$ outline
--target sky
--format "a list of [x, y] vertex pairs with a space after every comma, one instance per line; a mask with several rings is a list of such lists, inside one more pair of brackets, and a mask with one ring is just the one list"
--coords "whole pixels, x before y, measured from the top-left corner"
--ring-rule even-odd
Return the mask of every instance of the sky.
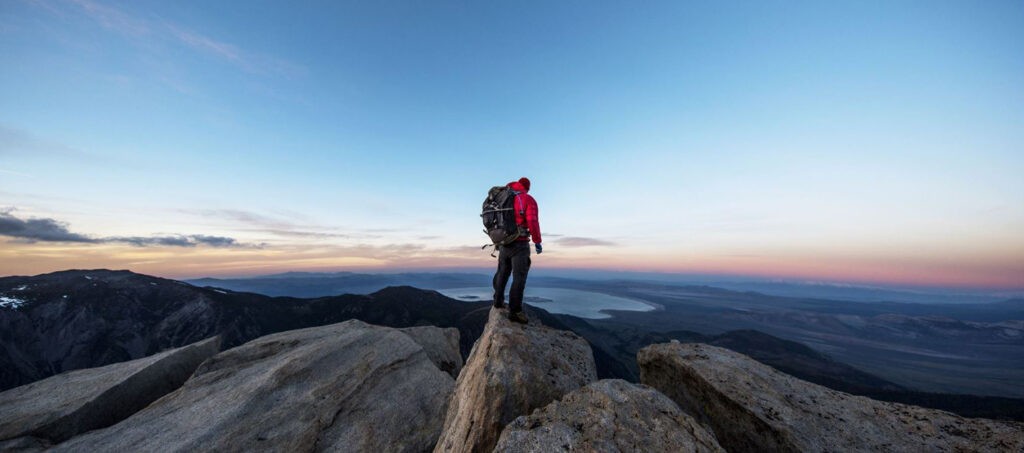
[[733, 275], [792, 280], [1006, 289], [1024, 288], [1024, 6], [1020, 1], [678, 2], [350, 2], [5, 0], [0, 9], [0, 275], [27, 275], [72, 268], [118, 268], [175, 278], [252, 275], [290, 271], [492, 268], [478, 212], [488, 188], [527, 176], [540, 209], [544, 254], [533, 258], [535, 267]]

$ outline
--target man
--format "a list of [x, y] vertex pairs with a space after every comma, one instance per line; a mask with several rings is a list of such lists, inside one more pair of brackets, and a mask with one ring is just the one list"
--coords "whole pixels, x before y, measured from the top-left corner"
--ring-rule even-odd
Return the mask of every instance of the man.
[[543, 249], [541, 244], [542, 240], [538, 216], [538, 205], [532, 196], [528, 194], [530, 187], [530, 180], [524, 177], [507, 185], [517, 193], [514, 202], [515, 217], [516, 223], [527, 233], [511, 243], [500, 247], [497, 270], [493, 278], [494, 298], [494, 307], [499, 308], [504, 308], [504, 291], [510, 275], [514, 277], [509, 294], [509, 320], [520, 323], [527, 324], [527, 319], [523, 311], [522, 302], [528, 272], [531, 265], [530, 250], [530, 239], [534, 241], [536, 253], [541, 254]]

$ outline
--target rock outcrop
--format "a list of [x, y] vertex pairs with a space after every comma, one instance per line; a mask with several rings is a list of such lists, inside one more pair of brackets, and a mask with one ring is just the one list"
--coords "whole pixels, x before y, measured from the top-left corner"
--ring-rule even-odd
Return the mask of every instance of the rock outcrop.
[[545, 327], [532, 318], [529, 325], [516, 324], [509, 321], [505, 310], [492, 309], [483, 334], [474, 346], [458, 379], [449, 406], [442, 433], [435, 448], [434, 452], [488, 452], [492, 450], [503, 428], [518, 416], [528, 414], [534, 409], [542, 407], [576, 389], [596, 380], [596, 370], [591, 350], [587, 342], [574, 333]]
[[60, 442], [80, 433], [113, 425], [181, 386], [203, 362], [219, 351], [220, 339], [215, 337], [194, 344], [160, 353], [149, 357], [102, 367], [68, 372], [0, 393], [0, 442], [28, 436], [36, 440], [22, 440], [8, 445], [37, 445]]
[[894, 403], [881, 402], [832, 390], [788, 376], [743, 355], [726, 349], [700, 344], [665, 343], [645, 347], [638, 354], [642, 382], [662, 392], [713, 430], [720, 444], [730, 451], [1024, 451], [1024, 424], [982, 419], [967, 419], [947, 412]]
[[374, 326], [355, 320], [328, 326], [290, 331], [263, 337], [219, 354], [204, 363], [184, 386], [115, 426], [81, 435], [55, 447], [55, 451], [313, 451], [325, 450], [418, 452], [431, 449], [439, 434], [454, 380], [434, 364], [425, 348], [414, 341], [414, 337], [428, 344], [428, 348], [449, 343], [457, 356], [457, 342], [451, 343], [450, 333], [436, 328], [418, 329], [410, 335], [393, 328]]
[[666, 396], [646, 386], [633, 384], [620, 380], [601, 380], [570, 393], [561, 400], [552, 403], [528, 416], [519, 417], [506, 427], [499, 438], [495, 451], [512, 453], [529, 452], [541, 453], [555, 451], [631, 452], [724, 452], [714, 437]]
[[447, 373], [454, 379], [458, 377], [463, 365], [463, 361], [460, 351], [460, 335], [457, 328], [441, 328], [429, 326], [404, 328], [398, 330], [408, 335], [422, 347], [430, 359], [438, 368]]

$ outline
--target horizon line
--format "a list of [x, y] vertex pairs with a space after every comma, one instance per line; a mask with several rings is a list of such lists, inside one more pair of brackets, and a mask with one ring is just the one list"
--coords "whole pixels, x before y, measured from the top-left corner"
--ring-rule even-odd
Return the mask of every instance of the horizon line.
[[[586, 278], [585, 274], [612, 274], [606, 277], [629, 276], [636, 280], [678, 279], [694, 279], [695, 281], [681, 283], [705, 284], [712, 283], [765, 283], [827, 286], [866, 289], [917, 291], [921, 290], [1008, 293], [1015, 297], [1024, 296], [1024, 286], [1012, 287], [973, 285], [950, 285], [854, 279], [843, 280], [795, 276], [700, 272], [677, 272], [653, 270], [633, 270], [574, 267], [547, 267], [534, 270], [534, 275], [542, 277]], [[193, 276], [160, 272], [141, 272], [130, 269], [92, 268], [71, 268], [54, 270], [31, 275], [3, 274], [0, 278], [17, 277], [30, 277], [68, 271], [123, 271], [181, 281], [207, 279], [241, 279], [258, 278], [290, 273], [329, 274], [347, 273], [372, 275], [414, 273], [480, 273], [484, 275], [494, 273], [491, 267], [459, 266], [441, 267], [380, 267], [321, 269], [283, 269], [275, 272], [207, 274]], [[542, 274], [551, 273], [580, 273], [571, 277]]]

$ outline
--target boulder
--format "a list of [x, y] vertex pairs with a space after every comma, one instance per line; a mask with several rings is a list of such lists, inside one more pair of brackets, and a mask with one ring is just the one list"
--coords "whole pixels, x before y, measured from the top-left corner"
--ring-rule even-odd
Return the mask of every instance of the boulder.
[[[83, 435], [55, 447], [55, 451], [317, 451], [325, 450], [418, 452], [430, 450], [439, 435], [448, 399], [455, 381], [432, 362], [427, 352], [412, 337], [398, 330], [353, 320], [333, 325], [289, 331], [262, 337], [219, 354], [204, 363], [183, 387], [115, 426]], [[450, 336], [436, 328], [416, 331], [417, 338], [430, 338], [430, 344], [445, 344]]]
[[96, 368], [71, 371], [0, 393], [0, 441], [24, 437], [33, 438], [32, 442], [60, 442], [80, 433], [113, 425], [145, 407], [152, 402], [180, 387], [204, 361], [218, 352], [221, 344], [219, 336], [143, 358]]
[[495, 452], [547, 452], [556, 450], [565, 451], [626, 452], [724, 452], [714, 437], [666, 396], [646, 386], [632, 384], [622, 380], [601, 380], [570, 393], [562, 399], [534, 412], [528, 416], [520, 416], [504, 429], [495, 448]]
[[506, 310], [491, 309], [484, 332], [473, 347], [469, 357], [458, 378], [455, 391], [452, 395], [442, 433], [435, 448], [435, 452], [488, 452], [492, 450], [503, 427], [520, 415], [527, 415], [534, 409], [542, 407], [576, 389], [596, 380], [596, 369], [591, 350], [587, 342], [572, 332], [553, 329], [542, 325], [533, 317], [528, 326], [509, 322]]
[[637, 353], [642, 382], [659, 390], [713, 429], [720, 444], [731, 451], [1024, 451], [1024, 424], [980, 419], [968, 419], [943, 411], [901, 404], [877, 401], [836, 391], [791, 377], [741, 354], [726, 349], [700, 344], [682, 344], [675, 342], [648, 346]]
[[430, 326], [403, 328], [399, 330], [408, 335], [415, 341], [422, 346], [430, 359], [438, 368], [447, 373], [454, 379], [458, 377], [463, 365], [463, 361], [460, 351], [460, 336], [458, 328], [439, 328]]

